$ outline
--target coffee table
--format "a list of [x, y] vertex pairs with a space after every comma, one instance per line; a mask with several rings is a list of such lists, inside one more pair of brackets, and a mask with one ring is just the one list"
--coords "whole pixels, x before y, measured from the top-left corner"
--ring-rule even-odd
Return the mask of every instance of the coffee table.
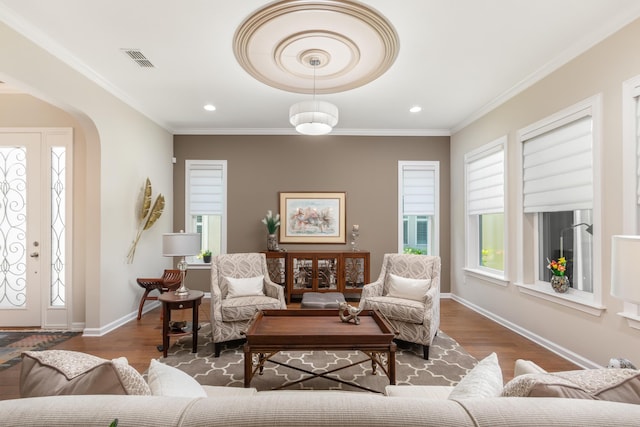
[[[244, 348], [244, 387], [250, 387], [251, 380], [256, 373], [262, 374], [264, 365], [268, 361], [306, 373], [310, 376], [297, 381], [287, 383], [274, 389], [282, 388], [317, 377], [322, 377], [369, 391], [378, 392], [351, 382], [350, 383], [327, 375], [352, 366], [371, 361], [374, 376], [379, 365], [389, 379], [390, 384], [394, 385], [396, 381], [395, 359], [396, 345], [393, 340], [397, 333], [378, 311], [364, 310], [360, 315], [360, 324], [341, 322], [337, 310], [288, 309], [286, 310], [265, 310], [258, 312], [245, 333], [247, 339]], [[368, 356], [364, 360], [345, 366], [322, 372], [313, 372], [270, 359], [282, 350], [357, 350]], [[253, 361], [254, 354], [258, 355], [256, 365]], [[381, 355], [386, 355], [386, 362], [382, 359]]]

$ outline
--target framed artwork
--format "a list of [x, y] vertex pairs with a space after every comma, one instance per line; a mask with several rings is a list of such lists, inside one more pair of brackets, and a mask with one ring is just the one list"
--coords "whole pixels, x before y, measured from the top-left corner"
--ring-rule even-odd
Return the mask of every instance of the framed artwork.
[[346, 243], [346, 219], [345, 192], [279, 192], [281, 221], [280, 238], [280, 243]]

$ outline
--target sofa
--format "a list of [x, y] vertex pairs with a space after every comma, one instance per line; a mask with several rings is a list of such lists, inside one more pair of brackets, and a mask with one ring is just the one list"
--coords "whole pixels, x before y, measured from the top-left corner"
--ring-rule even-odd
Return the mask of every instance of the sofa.
[[[68, 363], [68, 355], [60, 353], [48, 359], [34, 352], [28, 352], [21, 377], [21, 393], [28, 398], [0, 401], [0, 426], [110, 426], [117, 418], [119, 426], [317, 426], [493, 426], [638, 426], [640, 418], [640, 405], [635, 404], [585, 398], [503, 397], [495, 394], [505, 390], [496, 374], [497, 359], [493, 354], [484, 359], [454, 387], [396, 385], [387, 387], [385, 395], [361, 392], [296, 390], [268, 391], [228, 387], [202, 386], [182, 371], [152, 360], [144, 385], [133, 374], [123, 359], [106, 360], [97, 358], [78, 364], [79, 357]], [[84, 394], [46, 395], [41, 383], [45, 378], [51, 385], [50, 393], [62, 394], [78, 389], [78, 381], [95, 382], [99, 378], [100, 382], [119, 382], [128, 394], [134, 391], [143, 395], [121, 394]], [[553, 376], [531, 362], [520, 361], [516, 365], [516, 379], [523, 378], [528, 385], [536, 378]], [[626, 372], [627, 378], [623, 383], [635, 383], [640, 372]], [[571, 387], [571, 380], [553, 379], [562, 387]], [[62, 368], [58, 361], [63, 359], [67, 361]], [[51, 362], [57, 358], [56, 367]]]

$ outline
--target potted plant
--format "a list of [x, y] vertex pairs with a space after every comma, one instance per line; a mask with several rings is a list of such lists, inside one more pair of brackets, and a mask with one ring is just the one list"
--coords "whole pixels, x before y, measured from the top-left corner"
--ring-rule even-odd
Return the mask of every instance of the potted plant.
[[277, 238], [276, 233], [280, 225], [280, 216], [278, 213], [274, 218], [272, 211], [268, 210], [266, 217], [262, 219], [262, 223], [267, 226], [268, 235], [267, 244], [267, 249], [270, 251], [277, 251], [279, 250]]
[[201, 251], [201, 253], [197, 257], [203, 259], [203, 262], [206, 263], [210, 263], [211, 261], [212, 253], [209, 249]]

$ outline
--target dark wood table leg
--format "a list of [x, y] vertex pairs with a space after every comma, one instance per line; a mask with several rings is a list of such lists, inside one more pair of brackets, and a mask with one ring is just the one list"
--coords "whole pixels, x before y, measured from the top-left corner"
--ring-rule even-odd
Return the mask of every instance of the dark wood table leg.
[[395, 385], [396, 383], [396, 345], [392, 344], [389, 349], [388, 364], [389, 379], [390, 385]]
[[244, 387], [249, 389], [252, 375], [252, 356], [250, 348], [246, 343], [244, 346]]
[[193, 315], [192, 316], [192, 337], [193, 335], [192, 344], [192, 353], [197, 353], [198, 330], [199, 328], [198, 315], [200, 303], [201, 299], [194, 301], [192, 311]]
[[166, 359], [167, 355], [169, 346], [169, 326], [171, 318], [171, 311], [169, 308], [169, 304], [162, 302], [163, 324], [163, 355]]

